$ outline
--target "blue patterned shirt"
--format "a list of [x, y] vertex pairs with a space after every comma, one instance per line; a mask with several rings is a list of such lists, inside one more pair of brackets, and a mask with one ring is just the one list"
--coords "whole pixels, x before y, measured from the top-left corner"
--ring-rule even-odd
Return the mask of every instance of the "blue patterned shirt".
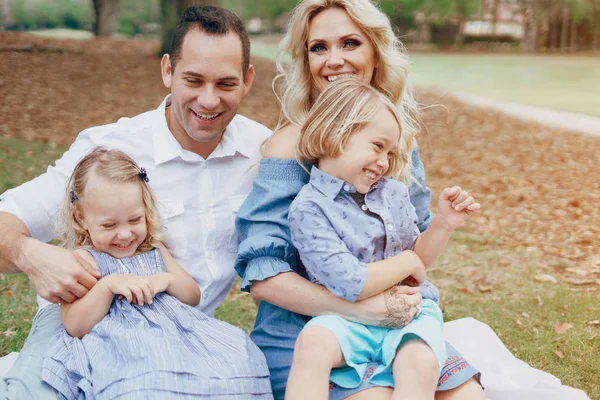
[[379, 261], [389, 258], [407, 249], [412, 250], [416, 239], [420, 233], [417, 224], [417, 214], [410, 200], [408, 188], [403, 183], [383, 177], [364, 197], [365, 202], [360, 207], [352, 197], [357, 191], [352, 185], [328, 174], [313, 166], [309, 183], [304, 186], [290, 206], [289, 221], [292, 241], [298, 252], [309, 277], [312, 281], [323, 285], [336, 295], [350, 301], [355, 301], [365, 285], [367, 278], [368, 263]]

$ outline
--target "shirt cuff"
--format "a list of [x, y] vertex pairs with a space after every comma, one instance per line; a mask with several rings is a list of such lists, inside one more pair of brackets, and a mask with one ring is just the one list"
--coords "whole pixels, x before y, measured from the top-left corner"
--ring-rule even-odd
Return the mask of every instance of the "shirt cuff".
[[241, 286], [241, 290], [248, 292], [250, 287], [254, 281], [262, 281], [285, 272], [294, 272], [288, 263], [278, 258], [264, 256], [266, 257], [258, 257], [251, 260], [247, 264]]

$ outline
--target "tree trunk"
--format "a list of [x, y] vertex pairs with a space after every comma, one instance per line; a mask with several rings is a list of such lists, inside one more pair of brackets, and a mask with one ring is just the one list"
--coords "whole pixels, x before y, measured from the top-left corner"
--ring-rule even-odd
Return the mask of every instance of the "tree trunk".
[[210, 5], [219, 6], [221, 2], [218, 0], [161, 0], [162, 24], [162, 46], [160, 55], [170, 52], [171, 43], [174, 35], [174, 31], [178, 24], [185, 9], [192, 4]]
[[93, 0], [94, 10], [95, 10], [96, 22], [95, 35], [98, 37], [108, 37], [114, 35], [116, 28], [116, 23], [119, 7], [119, 0]]
[[572, 53], [577, 51], [577, 25], [573, 19], [571, 22], [570, 43], [570, 52]]
[[569, 51], [568, 50], [568, 44], [567, 42], [568, 38], [569, 16], [569, 11], [567, 7], [565, 6], [562, 11], [561, 33], [560, 42], [560, 52], [564, 53]]
[[459, 21], [459, 28], [454, 41], [456, 46], [460, 48], [464, 45], [464, 33], [466, 22], [462, 16]]

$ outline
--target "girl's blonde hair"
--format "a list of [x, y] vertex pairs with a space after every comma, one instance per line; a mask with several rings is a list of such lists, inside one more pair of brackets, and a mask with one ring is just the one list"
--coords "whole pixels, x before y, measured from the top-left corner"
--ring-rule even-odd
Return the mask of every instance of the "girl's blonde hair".
[[143, 252], [151, 250], [162, 239], [160, 218], [156, 205], [154, 196], [146, 180], [147, 176], [145, 170], [141, 169], [133, 159], [120, 150], [98, 147], [81, 159], [74, 169], [66, 188], [66, 196], [62, 209], [62, 217], [58, 227], [57, 232], [63, 246], [70, 249], [79, 248], [92, 248], [92, 241], [88, 231], [83, 228], [80, 222], [86, 200], [86, 185], [92, 172], [115, 183], [138, 183], [142, 191], [142, 200], [144, 205], [147, 230], [147, 235], [142, 244], [138, 247], [138, 251]]
[[413, 138], [413, 133], [403, 131], [399, 114], [393, 103], [385, 96], [369, 85], [364, 84], [355, 79], [349, 78], [343, 78], [327, 86], [317, 99], [310, 111], [302, 128], [297, 150], [297, 157], [299, 161], [314, 164], [322, 157], [337, 157], [342, 153], [351, 135], [357, 132], [374, 119], [381, 106], [385, 106], [394, 116], [398, 124], [400, 134], [397, 151], [389, 159], [389, 167], [385, 174], [408, 184], [410, 176], [411, 164], [411, 149]]
[[[277, 129], [290, 124], [302, 126], [318, 94], [310, 72], [308, 57], [308, 44], [309, 24], [314, 17], [327, 9], [336, 8], [345, 10], [353, 21], [361, 28], [370, 41], [374, 48], [377, 65], [370, 84], [395, 104], [403, 132], [415, 135], [420, 129], [419, 107], [414, 98], [412, 89], [407, 79], [410, 63], [404, 47], [394, 33], [388, 17], [374, 4], [369, 0], [303, 0], [293, 10], [286, 35], [281, 41], [277, 57], [277, 69], [279, 74], [273, 81], [274, 89], [281, 103], [281, 113]], [[281, 58], [286, 54], [291, 56], [291, 62], [284, 66]]]

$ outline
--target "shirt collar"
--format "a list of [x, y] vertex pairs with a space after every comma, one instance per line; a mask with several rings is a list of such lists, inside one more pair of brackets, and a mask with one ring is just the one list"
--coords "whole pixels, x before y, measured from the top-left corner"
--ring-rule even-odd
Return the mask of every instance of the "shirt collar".
[[[170, 95], [167, 95], [156, 110], [156, 117], [153, 126], [154, 158], [157, 165], [171, 160], [177, 157], [184, 159], [188, 159], [185, 154], [190, 152], [185, 151], [171, 132], [168, 127], [165, 113], [167, 104], [170, 103]], [[251, 158], [251, 146], [247, 144], [234, 118], [227, 127], [220, 142], [208, 158], [218, 158], [232, 156], [237, 152], [247, 158]]]
[[171, 160], [177, 157], [181, 157], [183, 153], [183, 149], [171, 132], [168, 127], [165, 113], [167, 101], [170, 101], [170, 95], [167, 95], [156, 110], [156, 116], [152, 127], [153, 131], [154, 153], [154, 158], [157, 165]]
[[311, 172], [310, 183], [327, 197], [333, 199], [343, 190], [349, 193], [356, 193], [354, 186], [321, 170], [317, 167], [313, 165]]

